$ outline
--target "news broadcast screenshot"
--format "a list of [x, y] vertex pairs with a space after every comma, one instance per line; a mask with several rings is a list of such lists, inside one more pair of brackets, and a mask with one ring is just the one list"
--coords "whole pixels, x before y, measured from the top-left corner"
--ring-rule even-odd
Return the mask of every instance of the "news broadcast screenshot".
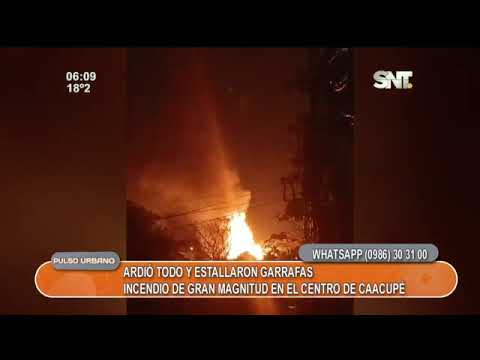
[[479, 191], [479, 49], [428, 47], [55, 47], [0, 47], [1, 83], [0, 167], [2, 171], [2, 236], [0, 252], [0, 315], [178, 315], [463, 315], [480, 313], [478, 213], [474, 197]]

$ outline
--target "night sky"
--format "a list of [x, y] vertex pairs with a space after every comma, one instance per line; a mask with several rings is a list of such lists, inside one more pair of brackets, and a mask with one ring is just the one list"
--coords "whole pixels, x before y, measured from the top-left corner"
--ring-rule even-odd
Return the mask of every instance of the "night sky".
[[[289, 84], [305, 66], [306, 49], [245, 48], [239, 49], [219, 48], [215, 49], [129, 49], [128, 61], [129, 118], [128, 125], [128, 197], [161, 215], [176, 213], [209, 205], [231, 203], [245, 205], [251, 193], [251, 207], [247, 214], [255, 237], [261, 241], [266, 240], [271, 233], [289, 229], [289, 224], [279, 223], [276, 218], [284, 209], [279, 178], [289, 171], [289, 160], [294, 144], [286, 126], [305, 110], [306, 98], [289, 88]], [[175, 217], [176, 222], [196, 221], [223, 215], [232, 209], [198, 214], [194, 217]]]

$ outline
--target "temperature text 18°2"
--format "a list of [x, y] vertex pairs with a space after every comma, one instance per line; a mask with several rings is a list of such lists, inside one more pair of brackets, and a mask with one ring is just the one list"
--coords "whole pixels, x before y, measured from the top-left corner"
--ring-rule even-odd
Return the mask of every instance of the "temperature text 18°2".
[[69, 71], [70, 72], [66, 72], [65, 78], [67, 82], [67, 92], [71, 94], [84, 94], [82, 93], [88, 94], [92, 92], [93, 83], [97, 77], [96, 72], [87, 71], [83, 72], [76, 72], [78, 71], [73, 72]]

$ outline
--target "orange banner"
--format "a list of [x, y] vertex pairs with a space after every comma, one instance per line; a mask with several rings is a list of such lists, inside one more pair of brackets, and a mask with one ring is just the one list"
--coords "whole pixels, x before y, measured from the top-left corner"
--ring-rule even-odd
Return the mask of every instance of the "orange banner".
[[441, 298], [450, 295], [456, 288], [458, 281], [456, 270], [449, 263], [441, 261], [419, 264], [344, 264], [306, 263], [295, 261], [122, 261], [117, 270], [56, 270], [50, 261], [40, 265], [35, 275], [35, 283], [39, 292], [46, 297], [55, 298], [122, 298], [141, 297], [146, 298], [199, 297], [275, 297], [324, 298], [328, 297], [397, 298]]

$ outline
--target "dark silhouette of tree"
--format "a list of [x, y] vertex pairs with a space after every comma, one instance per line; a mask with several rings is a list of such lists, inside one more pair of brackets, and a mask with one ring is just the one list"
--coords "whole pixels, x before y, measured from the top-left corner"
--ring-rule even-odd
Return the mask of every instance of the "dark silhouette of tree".
[[292, 237], [290, 234], [283, 232], [271, 235], [270, 238], [265, 241], [263, 246], [266, 254], [265, 260], [293, 260], [298, 258], [298, 250], [299, 246], [303, 243], [303, 240]]
[[151, 259], [160, 260], [176, 259], [176, 244], [168, 230], [161, 222], [159, 216], [153, 212], [131, 201], [127, 201], [127, 255], [130, 260], [136, 259], [141, 260]]
[[207, 256], [208, 259], [215, 260], [225, 260], [229, 250], [228, 238], [229, 232], [229, 222], [228, 218], [220, 218], [210, 221], [195, 225], [195, 232], [197, 236], [199, 247], [203, 253]]

